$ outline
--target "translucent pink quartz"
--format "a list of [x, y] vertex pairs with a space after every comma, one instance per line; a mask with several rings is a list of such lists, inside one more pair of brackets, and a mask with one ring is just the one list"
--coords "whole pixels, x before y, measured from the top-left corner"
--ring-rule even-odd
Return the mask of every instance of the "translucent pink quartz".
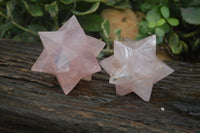
[[149, 101], [150, 99], [152, 88], [154, 83], [158, 82], [160, 80], [173, 72], [174, 70], [169, 67], [159, 59], [156, 55], [156, 37], [157, 36], [153, 35], [137, 42], [132, 40], [127, 39], [123, 42], [119, 41], [115, 41], [114, 44], [114, 55], [109, 57], [105, 59], [100, 62], [103, 68], [108, 72], [110, 76], [110, 80], [109, 82], [116, 85], [116, 91], [117, 95], [125, 95], [129, 93], [134, 92], [139, 96], [145, 101]]
[[39, 32], [39, 35], [42, 41], [44, 47], [43, 51], [35, 63], [32, 68], [32, 71], [36, 71], [41, 72], [48, 73], [52, 74], [56, 76], [65, 94], [68, 94], [75, 86], [81, 79], [91, 80], [92, 74], [101, 70], [97, 60], [96, 61], [96, 56], [98, 55], [105, 45], [103, 42], [92, 37], [86, 35], [80, 25], [75, 16], [72, 16], [58, 31], [52, 32]]

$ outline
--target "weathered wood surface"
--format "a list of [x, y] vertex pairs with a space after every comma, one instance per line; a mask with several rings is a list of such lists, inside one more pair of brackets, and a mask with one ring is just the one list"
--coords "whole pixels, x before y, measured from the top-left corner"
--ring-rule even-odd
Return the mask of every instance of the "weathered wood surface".
[[[108, 83], [108, 76], [104, 71], [94, 74], [92, 82], [81, 81], [69, 95], [65, 96], [62, 91], [55, 77], [48, 74], [33, 72], [30, 69], [42, 50], [42, 45], [34, 43], [18, 43], [10, 41], [0, 41], [0, 132], [96, 132], [180, 132], [200, 132], [200, 66], [178, 62], [168, 62], [169, 66], [175, 69], [175, 72], [158, 83], [154, 85], [152, 96], [150, 102], [144, 102], [134, 93], [121, 97], [115, 95], [115, 86]], [[161, 107], [165, 107], [165, 111], [161, 111]]]

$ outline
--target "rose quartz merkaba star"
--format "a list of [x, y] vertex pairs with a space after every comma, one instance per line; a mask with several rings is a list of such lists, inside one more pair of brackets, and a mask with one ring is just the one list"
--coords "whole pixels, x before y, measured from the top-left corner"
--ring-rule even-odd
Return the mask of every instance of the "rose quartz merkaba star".
[[86, 35], [84, 32], [75, 16], [72, 16], [58, 31], [46, 32], [39, 32], [39, 35], [43, 44], [44, 48], [41, 54], [37, 60], [34, 64], [31, 70], [34, 71], [47, 73], [55, 75], [63, 90], [66, 95], [75, 87], [78, 82], [82, 79], [90, 81], [92, 77], [92, 74], [97, 72], [101, 70], [101, 68], [98, 63], [96, 56], [98, 55], [105, 45], [105, 43], [99, 40], [92, 37]]
[[153, 84], [157, 82], [168, 75], [172, 73], [174, 70], [172, 69], [159, 59], [156, 55], [156, 37], [157, 36], [153, 35], [151, 36], [139, 41], [134, 41], [129, 39], [125, 39], [125, 41], [115, 41], [114, 44], [114, 55], [107, 58], [101, 61], [100, 63], [105, 70], [110, 76], [110, 78], [109, 82], [113, 84], [115, 84], [116, 90], [117, 95], [121, 95], [121, 96], [134, 92], [139, 96], [145, 101], [149, 101], [151, 95]]

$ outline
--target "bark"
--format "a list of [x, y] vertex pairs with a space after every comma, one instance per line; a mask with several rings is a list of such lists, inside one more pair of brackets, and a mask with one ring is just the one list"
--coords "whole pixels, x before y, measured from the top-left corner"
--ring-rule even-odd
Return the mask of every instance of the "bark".
[[[125, 96], [116, 96], [114, 85], [108, 83], [109, 76], [103, 70], [100, 72], [93, 75], [93, 80], [90, 82], [81, 80], [69, 95], [64, 95], [56, 79], [53, 75], [43, 73], [33, 72], [30, 69], [42, 50], [42, 45], [39, 43], [25, 43], [2, 40], [4, 41], [0, 41], [0, 132], [96, 132], [169, 132], [200, 132], [200, 65], [178, 62], [167, 62], [168, 65], [175, 69], [175, 72], [154, 85], [150, 102], [145, 102], [139, 98], [136, 94], [132, 93]], [[161, 107], [166, 110], [161, 111]]]

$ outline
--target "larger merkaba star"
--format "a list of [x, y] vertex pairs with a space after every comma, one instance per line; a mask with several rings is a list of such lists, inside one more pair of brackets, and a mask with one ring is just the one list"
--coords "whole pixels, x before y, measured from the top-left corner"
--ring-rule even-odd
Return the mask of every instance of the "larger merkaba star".
[[101, 70], [97, 60], [96, 61], [96, 56], [98, 55], [105, 45], [105, 43], [92, 37], [86, 35], [80, 25], [75, 16], [72, 16], [58, 31], [48, 32], [39, 32], [39, 35], [43, 44], [44, 49], [32, 68], [32, 71], [35, 71], [47, 73], [55, 75], [63, 90], [65, 94], [68, 94], [76, 85], [81, 79], [91, 80], [92, 74]]
[[153, 35], [137, 42], [132, 40], [126, 39], [122, 42], [123, 41], [115, 41], [114, 44], [114, 55], [107, 58], [102, 61], [101, 62], [102, 67], [109, 73], [110, 77], [110, 83], [115, 84], [116, 88], [116, 91], [117, 95], [125, 95], [129, 93], [134, 92], [139, 96], [145, 101], [149, 101], [150, 99], [152, 88], [154, 83], [158, 82], [160, 80], [173, 72], [173, 70], [160, 60], [156, 55], [156, 37], [157, 36]]

